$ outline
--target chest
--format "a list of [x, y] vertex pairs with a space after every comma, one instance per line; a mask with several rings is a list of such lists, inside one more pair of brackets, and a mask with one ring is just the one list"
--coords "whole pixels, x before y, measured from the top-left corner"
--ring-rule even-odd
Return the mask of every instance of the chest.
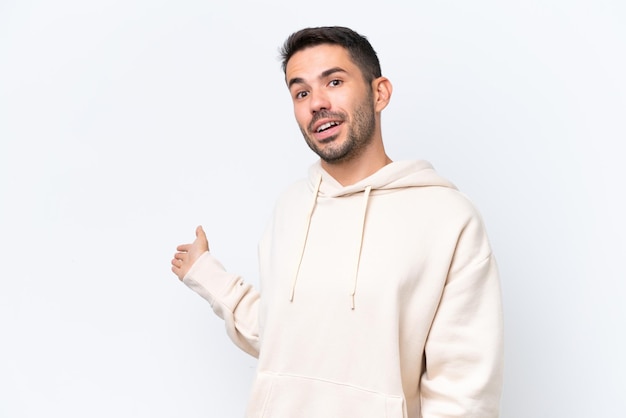
[[265, 297], [271, 297], [275, 294], [288, 295], [296, 282], [296, 293], [307, 301], [345, 304], [348, 297], [356, 290], [360, 303], [378, 304], [387, 299], [391, 304], [406, 298], [416, 291], [427, 277], [445, 277], [455, 245], [455, 236], [428, 202], [417, 193], [410, 198], [392, 193], [370, 197], [366, 202], [361, 194], [339, 199], [319, 199], [309, 220], [306, 212], [294, 210], [276, 219], [278, 232], [273, 238], [266, 259], [262, 261], [262, 289]]

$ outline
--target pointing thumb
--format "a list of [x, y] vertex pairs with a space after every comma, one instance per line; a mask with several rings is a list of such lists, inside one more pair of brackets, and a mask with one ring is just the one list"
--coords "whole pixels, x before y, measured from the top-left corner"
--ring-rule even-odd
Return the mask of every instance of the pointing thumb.
[[203, 247], [206, 247], [203, 249], [208, 250], [208, 241], [204, 230], [203, 230], [202, 226], [198, 226], [195, 231], [196, 237], [199, 240], [204, 243]]

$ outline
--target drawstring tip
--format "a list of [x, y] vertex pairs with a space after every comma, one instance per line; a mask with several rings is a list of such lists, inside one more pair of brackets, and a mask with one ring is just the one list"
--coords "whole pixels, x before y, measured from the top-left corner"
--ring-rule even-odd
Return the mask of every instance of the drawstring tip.
[[351, 295], [351, 310], [355, 310], [355, 295], [353, 295], [355, 294]]

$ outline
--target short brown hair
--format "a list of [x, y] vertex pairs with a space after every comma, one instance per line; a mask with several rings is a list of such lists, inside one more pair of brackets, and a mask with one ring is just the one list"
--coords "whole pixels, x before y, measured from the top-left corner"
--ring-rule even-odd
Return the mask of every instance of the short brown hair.
[[332, 27], [321, 27], [305, 28], [290, 35], [283, 45], [280, 51], [282, 62], [282, 69], [285, 74], [287, 65], [291, 57], [297, 52], [307, 48], [324, 44], [339, 45], [346, 49], [354, 63], [358, 66], [362, 73], [365, 81], [369, 83], [382, 75], [379, 61], [375, 51], [369, 42], [365, 37], [350, 29], [345, 27], [334, 26]]

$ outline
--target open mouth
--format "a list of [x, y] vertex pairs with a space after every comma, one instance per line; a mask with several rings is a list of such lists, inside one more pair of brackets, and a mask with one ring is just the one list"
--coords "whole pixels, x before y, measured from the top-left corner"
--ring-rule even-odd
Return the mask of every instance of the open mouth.
[[331, 121], [326, 123], [325, 123], [318, 127], [316, 131], [316, 133], [321, 133], [335, 126], [341, 125], [340, 124], [340, 122], [335, 121]]

